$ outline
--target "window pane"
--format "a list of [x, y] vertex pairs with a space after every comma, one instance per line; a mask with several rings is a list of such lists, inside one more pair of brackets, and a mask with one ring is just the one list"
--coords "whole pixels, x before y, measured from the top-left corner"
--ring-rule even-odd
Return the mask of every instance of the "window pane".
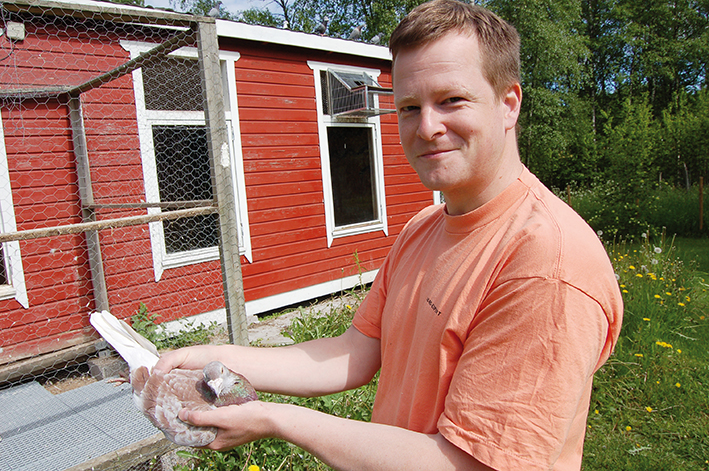
[[0, 244], [0, 285], [4, 285], [8, 284], [8, 280], [6, 270], [5, 258], [4, 249], [4, 244]]
[[328, 141], [335, 224], [337, 227], [377, 220], [378, 214], [375, 193], [373, 173], [371, 128], [365, 127], [327, 127]]
[[198, 60], [170, 57], [142, 67], [142, 73], [146, 110], [152, 110], [203, 111], [203, 97]]
[[[206, 126], [152, 126], [153, 134], [160, 198], [163, 202], [213, 199], [210, 164], [208, 153]], [[172, 253], [215, 246], [218, 242], [217, 214], [164, 221], [163, 225], [167, 253]]]

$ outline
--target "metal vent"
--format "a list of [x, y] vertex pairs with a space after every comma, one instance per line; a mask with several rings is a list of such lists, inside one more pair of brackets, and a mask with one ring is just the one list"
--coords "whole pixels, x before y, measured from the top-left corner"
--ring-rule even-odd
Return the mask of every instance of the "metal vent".
[[366, 73], [348, 72], [338, 70], [328, 69], [327, 74], [328, 98], [330, 114], [335, 117], [366, 118], [395, 112], [395, 109], [374, 107], [376, 103], [375, 95], [392, 95], [392, 89], [381, 87], [378, 82]]

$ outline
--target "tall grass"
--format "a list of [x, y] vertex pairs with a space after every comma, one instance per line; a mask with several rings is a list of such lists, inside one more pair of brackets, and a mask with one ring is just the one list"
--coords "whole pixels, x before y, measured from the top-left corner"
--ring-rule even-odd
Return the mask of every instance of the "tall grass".
[[641, 470], [656, 469], [705, 470], [709, 468], [709, 354], [709, 323], [706, 312], [709, 301], [708, 286], [703, 273], [692, 270], [679, 258], [672, 240], [653, 243], [646, 237], [637, 245], [611, 244], [609, 250], [623, 294], [625, 305], [623, 328], [614, 354], [596, 375], [584, 452], [584, 470]]
[[703, 195], [705, 218], [700, 229], [700, 219], [699, 188], [695, 184], [690, 190], [672, 187], [666, 184], [656, 184], [649, 188], [624, 187], [613, 181], [598, 183], [589, 189], [578, 189], [568, 192], [557, 192], [561, 198], [568, 202], [594, 229], [610, 237], [621, 237], [638, 240], [643, 232], [659, 238], [664, 227], [666, 234], [673, 234], [686, 237], [696, 237], [709, 234], [709, 188], [705, 188]]

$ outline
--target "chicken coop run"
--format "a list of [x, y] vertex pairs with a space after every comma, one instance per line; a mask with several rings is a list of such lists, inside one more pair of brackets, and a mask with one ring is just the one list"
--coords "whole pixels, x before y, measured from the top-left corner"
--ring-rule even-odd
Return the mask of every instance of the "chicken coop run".
[[[96, 2], [62, 3], [19, 1], [1, 3], [3, 43], [0, 52], [1, 153], [0, 188], [2, 257], [0, 299], [3, 303], [0, 357], [0, 404], [8, 413], [0, 428], [0, 470], [68, 469], [86, 462], [105, 470], [111, 461], [120, 470], [171, 448], [133, 408], [128, 390], [97, 383], [89, 387], [60, 392], [89, 365], [83, 359], [104, 347], [85, 322], [89, 310], [125, 311], [125, 301], [164, 297], [188, 313], [198, 308], [226, 306], [232, 342], [247, 343], [232, 165], [228, 150], [227, 131], [215, 20]], [[197, 253], [205, 263], [185, 276], [171, 278], [156, 271], [154, 258], [162, 260], [159, 269], [177, 263], [184, 252]], [[164, 279], [161, 287], [151, 293], [130, 282], [148, 276]], [[143, 102], [137, 107], [147, 118], [141, 122], [131, 104], [138, 88]], [[170, 55], [177, 50], [188, 51], [189, 58]], [[136, 445], [147, 453], [134, 460]], [[91, 461], [113, 452], [99, 463]]]

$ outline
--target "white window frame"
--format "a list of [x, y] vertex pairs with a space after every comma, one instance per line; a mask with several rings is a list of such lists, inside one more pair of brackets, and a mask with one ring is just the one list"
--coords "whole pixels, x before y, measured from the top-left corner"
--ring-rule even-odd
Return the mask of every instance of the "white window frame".
[[[0, 286], [0, 300], [14, 299], [25, 309], [29, 308], [29, 304], [19, 241], [12, 241], [3, 243], [4, 260], [0, 261], [4, 264], [8, 284]], [[12, 192], [9, 175], [9, 171], [2, 118], [0, 112], [0, 231], [4, 233], [17, 231]]]
[[[384, 179], [383, 155], [381, 133], [381, 123], [378, 116], [357, 120], [338, 120], [329, 115], [323, 114], [323, 93], [320, 76], [321, 71], [331, 69], [355, 73], [366, 73], [376, 80], [381, 75], [381, 70], [312, 61], [308, 61], [308, 66], [313, 69], [316, 99], [318, 129], [326, 222], [327, 244], [330, 248], [334, 239], [349, 236], [378, 231], [382, 231], [388, 236], [388, 229], [386, 209], [386, 195]], [[375, 186], [375, 191], [378, 207], [378, 219], [371, 221], [339, 227], [335, 226], [335, 221], [327, 129], [335, 126], [358, 127], [371, 128], [373, 137], [372, 148], [374, 164], [372, 182]], [[378, 107], [378, 97], [375, 96], [375, 107]]]
[[[253, 262], [247, 204], [238, 110], [235, 76], [235, 63], [240, 57], [240, 53], [228, 51], [220, 51], [220, 65], [224, 87], [225, 113], [231, 162], [233, 188], [237, 201], [237, 223], [240, 229], [239, 238], [239, 254], [245, 256], [249, 262]], [[141, 68], [132, 72], [141, 153], [146, 197], [146, 202], [160, 202], [155, 155], [152, 134], [152, 125], [206, 125], [204, 111], [170, 111], [146, 110]], [[155, 280], [159, 282], [165, 270], [219, 259], [219, 246], [167, 254], [162, 222], [149, 223]], [[122, 47], [131, 53], [131, 59], [153, 48], [155, 44], [131, 41], [121, 41]], [[198, 49], [191, 47], [183, 47], [171, 53], [172, 56], [194, 59], [198, 57]], [[147, 214], [156, 214], [161, 212], [161, 208], [150, 208]]]

